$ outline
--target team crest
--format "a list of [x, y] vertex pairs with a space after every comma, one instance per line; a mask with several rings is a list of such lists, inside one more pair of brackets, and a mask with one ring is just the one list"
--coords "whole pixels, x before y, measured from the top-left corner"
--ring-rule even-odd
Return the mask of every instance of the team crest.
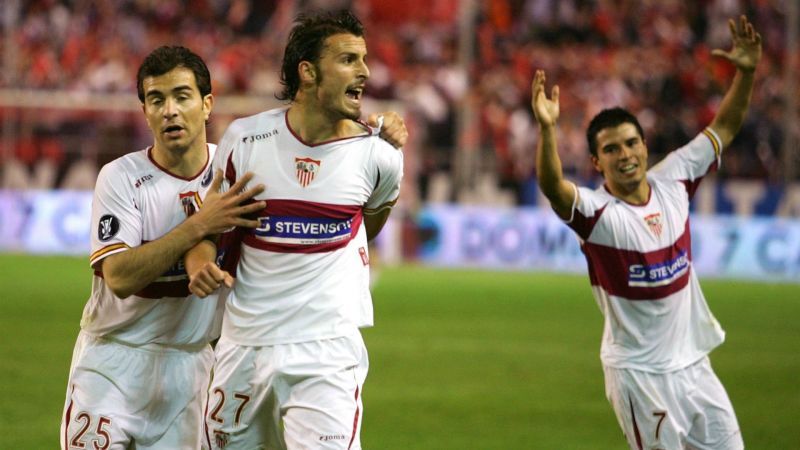
[[659, 237], [662, 231], [661, 212], [645, 216], [644, 219], [652, 233]]
[[180, 202], [187, 217], [189, 217], [195, 213], [199, 208], [199, 204], [200, 204], [197, 192], [191, 191], [190, 192], [180, 193], [179, 196]]
[[312, 182], [320, 168], [321, 161], [308, 158], [295, 158], [296, 170], [296, 176], [302, 187], [307, 187]]

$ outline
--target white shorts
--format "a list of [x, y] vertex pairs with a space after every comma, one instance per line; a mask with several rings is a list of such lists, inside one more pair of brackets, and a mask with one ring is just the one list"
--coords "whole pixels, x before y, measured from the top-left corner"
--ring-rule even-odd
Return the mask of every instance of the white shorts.
[[631, 449], [638, 450], [661, 450], [684, 449], [713, 450], [739, 450], [744, 448], [741, 432], [731, 403], [725, 390], [711, 367], [707, 357], [679, 371], [661, 374], [628, 369], [619, 369], [604, 367], [607, 397], [612, 405]]
[[60, 438], [62, 450], [85, 449], [123, 450], [130, 448], [154, 450], [197, 450], [201, 445], [203, 434], [203, 408], [213, 360], [213, 352], [208, 344], [193, 352], [152, 345], [145, 349], [116, 343], [81, 332], [78, 337], [73, 354], [61, 427]]
[[227, 450], [264, 448], [272, 450], [283, 449], [360, 449], [360, 429], [363, 412], [361, 393], [368, 369], [368, 356], [360, 333], [356, 332], [351, 336], [298, 343], [256, 347], [236, 345], [222, 338], [215, 348], [216, 363], [207, 406], [206, 423], [207, 444], [210, 448]]

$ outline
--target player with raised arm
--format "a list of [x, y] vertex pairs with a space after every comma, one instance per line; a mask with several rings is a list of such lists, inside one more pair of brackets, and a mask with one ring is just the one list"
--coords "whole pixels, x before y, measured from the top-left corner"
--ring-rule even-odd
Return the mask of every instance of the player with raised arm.
[[605, 184], [595, 190], [577, 186], [564, 179], [557, 151], [556, 126], [559, 115], [559, 91], [556, 85], [549, 100], [545, 93], [545, 72], [537, 70], [532, 85], [532, 105], [541, 133], [537, 154], [538, 182], [554, 210], [577, 234], [587, 261], [593, 294], [605, 318], [601, 352], [607, 395], [631, 449], [743, 449], [744, 445], [736, 417], [726, 391], [712, 369], [707, 355], [724, 340], [724, 332], [708, 308], [692, 265], [688, 206], [702, 178], [718, 167], [723, 149], [731, 143], [741, 126], [750, 103], [756, 66], [761, 56], [761, 37], [743, 15], [737, 23], [729, 21], [733, 42], [731, 51], [715, 50], [711, 53], [726, 59], [736, 66], [737, 72], [711, 124], [685, 146], [672, 152], [648, 172], [646, 144], [641, 126], [632, 114], [621, 108], [606, 109], [592, 119], [587, 132], [592, 164], [603, 176]]
[[[363, 27], [356, 17], [346, 12], [299, 17], [289, 36], [282, 67], [283, 97], [290, 105], [234, 121], [223, 137], [213, 165], [225, 170], [227, 183], [234, 184], [247, 171], [255, 173], [251, 183], [263, 183], [267, 188], [258, 198], [267, 204], [258, 214], [260, 227], [244, 234], [236, 281], [226, 304], [222, 334], [215, 351], [217, 360], [209, 393], [207, 420], [209, 445], [213, 448], [238, 449], [358, 449], [363, 408], [361, 394], [368, 367], [367, 353], [359, 329], [373, 324], [367, 241], [378, 234], [397, 198], [402, 174], [402, 153], [378, 138], [376, 130], [359, 121], [363, 93], [369, 76]], [[202, 295], [219, 283], [195, 282], [216, 251], [207, 240], [186, 256], [194, 291]]]
[[[215, 296], [201, 300], [190, 294], [181, 256], [208, 234], [221, 232], [233, 226], [256, 227], [258, 222], [240, 216], [264, 208], [264, 202], [239, 205], [264, 189], [262, 185], [240, 192], [251, 176], [247, 173], [226, 194], [218, 194], [222, 173], [214, 177], [210, 164], [217, 147], [206, 142], [206, 123], [214, 106], [209, 71], [201, 58], [184, 47], [160, 47], [147, 56], [137, 72], [137, 88], [145, 118], [154, 138], [153, 146], [121, 157], [104, 166], [98, 176], [92, 206], [91, 266], [94, 270], [91, 295], [85, 307], [71, 365], [60, 438], [62, 449], [196, 449], [201, 446], [203, 408], [213, 356], [209, 342], [218, 336], [222, 305]], [[209, 190], [201, 206], [201, 190]]]

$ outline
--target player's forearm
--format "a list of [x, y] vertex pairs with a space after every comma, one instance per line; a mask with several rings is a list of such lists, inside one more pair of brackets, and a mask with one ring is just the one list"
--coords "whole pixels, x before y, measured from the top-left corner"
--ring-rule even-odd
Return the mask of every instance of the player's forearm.
[[364, 224], [367, 236], [367, 240], [370, 241], [374, 239], [380, 232], [388, 219], [391, 212], [391, 208], [387, 208], [373, 214], [364, 214]]
[[196, 227], [191, 223], [184, 222], [161, 238], [126, 251], [109, 256], [103, 261], [103, 275], [106, 282], [117, 297], [125, 298], [140, 291], [174, 266], [189, 249], [203, 238], [202, 227]]
[[201, 269], [206, 263], [215, 261], [217, 252], [216, 239], [204, 239], [187, 251], [184, 256], [184, 263], [187, 274], [192, 274]]
[[737, 70], [736, 74], [732, 83], [721, 103], [720, 107], [714, 119], [711, 124], [711, 128], [720, 136], [723, 146], [727, 147], [739, 131], [744, 121], [749, 106], [754, 84], [754, 72], [748, 71]]

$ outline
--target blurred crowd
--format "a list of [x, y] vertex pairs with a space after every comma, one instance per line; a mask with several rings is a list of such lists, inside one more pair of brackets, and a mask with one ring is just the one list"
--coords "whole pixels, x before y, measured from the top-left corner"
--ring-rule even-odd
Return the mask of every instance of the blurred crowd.
[[[211, 70], [215, 96], [246, 95], [270, 98], [280, 90], [279, 68], [286, 35], [298, 11], [351, 8], [365, 23], [371, 72], [367, 96], [402, 105], [414, 138], [411, 165], [419, 197], [426, 198], [433, 179], [450, 179], [449, 199], [455, 199], [459, 180], [475, 181], [474, 173], [489, 173], [491, 182], [511, 193], [517, 203], [531, 203], [537, 130], [530, 109], [530, 83], [535, 69], [545, 68], [549, 85], [559, 84], [561, 92], [560, 147], [566, 172], [588, 183], [596, 178], [589, 163], [585, 132], [588, 120], [602, 108], [621, 105], [633, 110], [642, 122], [653, 161], [688, 141], [710, 121], [734, 71], [728, 63], [710, 55], [711, 49], [730, 47], [729, 19], [745, 13], [764, 37], [764, 52], [751, 110], [744, 128], [727, 154], [722, 176], [783, 180], [781, 152], [784, 140], [786, 39], [786, 0], [431, 0], [5, 0], [0, 8], [3, 31], [0, 88], [135, 93], [135, 70], [147, 52], [164, 43], [187, 45], [205, 58]], [[21, 120], [12, 149], [2, 152], [29, 168], [46, 158], [57, 170], [85, 157], [93, 144], [97, 163], [136, 149], [128, 135], [147, 143], [147, 131], [139, 114], [51, 114], [0, 107], [0, 117]], [[110, 154], [99, 152], [96, 147], [116, 149]], [[92, 135], [94, 144], [84, 143]]]

